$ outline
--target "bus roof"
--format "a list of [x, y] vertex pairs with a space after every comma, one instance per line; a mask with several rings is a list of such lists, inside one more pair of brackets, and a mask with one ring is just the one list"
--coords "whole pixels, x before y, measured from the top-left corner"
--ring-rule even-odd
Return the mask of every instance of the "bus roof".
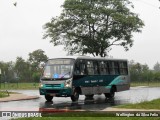
[[[127, 59], [123, 59], [109, 58], [97, 57], [83, 56], [64, 56], [62, 57], [51, 58], [54, 59], [66, 59], [64, 58], [71, 59], [76, 59], [74, 60], [79, 59], [93, 60], [107, 60], [120, 61], [127, 61]], [[50, 58], [49, 60], [51, 60]]]

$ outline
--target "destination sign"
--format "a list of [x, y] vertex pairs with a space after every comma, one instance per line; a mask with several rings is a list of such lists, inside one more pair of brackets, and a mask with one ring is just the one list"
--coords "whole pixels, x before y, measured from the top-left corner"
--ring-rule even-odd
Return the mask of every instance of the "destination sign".
[[52, 65], [57, 65], [60, 64], [58, 65], [69, 64], [73, 64], [73, 60], [71, 59], [51, 59], [53, 60], [49, 60], [47, 64]]

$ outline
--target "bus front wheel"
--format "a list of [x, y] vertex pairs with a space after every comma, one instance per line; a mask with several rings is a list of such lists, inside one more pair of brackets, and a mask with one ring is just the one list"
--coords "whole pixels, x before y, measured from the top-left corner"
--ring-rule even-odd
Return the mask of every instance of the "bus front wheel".
[[114, 98], [116, 89], [114, 88], [116, 87], [112, 87], [110, 90], [110, 93], [105, 93], [105, 97], [108, 98]]
[[73, 95], [71, 95], [71, 99], [73, 102], [78, 101], [79, 97], [79, 95], [78, 90], [75, 89], [73, 93]]
[[45, 94], [45, 99], [48, 101], [52, 101], [53, 97], [54, 96], [46, 95]]

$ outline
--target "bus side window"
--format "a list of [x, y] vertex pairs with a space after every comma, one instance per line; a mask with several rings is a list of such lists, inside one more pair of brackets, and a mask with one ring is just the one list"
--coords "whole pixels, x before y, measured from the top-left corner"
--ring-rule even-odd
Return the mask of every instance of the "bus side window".
[[119, 64], [120, 70], [120, 74], [123, 75], [127, 75], [128, 73], [127, 62], [120, 62]]
[[80, 73], [80, 69], [78, 60], [75, 65], [74, 73], [75, 75], [79, 75]]
[[95, 60], [93, 63], [94, 75], [98, 75], [99, 73], [98, 64]]
[[109, 75], [109, 67], [108, 62], [105, 62], [106, 75]]
[[87, 61], [87, 65], [88, 75], [94, 75], [93, 62], [94, 61]]
[[85, 75], [86, 73], [86, 68], [85, 61], [81, 60], [78, 60], [75, 65], [75, 67], [74, 74], [77, 75]]
[[118, 62], [115, 61], [114, 64], [115, 74], [119, 74], [119, 66]]
[[100, 74], [103, 75], [107, 74], [106, 67], [106, 63], [103, 62], [105, 61], [102, 61], [99, 63], [100, 67]]
[[85, 63], [80, 63], [80, 75], [86, 75], [86, 70]]
[[112, 76], [113, 75], [115, 74], [114, 63], [115, 62], [111, 61], [109, 63], [108, 61], [109, 67], [109, 72]]

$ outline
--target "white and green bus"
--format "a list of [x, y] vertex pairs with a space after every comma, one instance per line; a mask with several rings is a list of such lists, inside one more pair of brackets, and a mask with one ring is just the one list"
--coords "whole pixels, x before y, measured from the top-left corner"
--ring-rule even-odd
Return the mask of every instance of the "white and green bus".
[[40, 87], [39, 89], [40, 95], [44, 95], [47, 101], [51, 101], [54, 97], [71, 97], [72, 102], [73, 101], [78, 101], [79, 97], [79, 95], [84, 95], [87, 97], [92, 97], [97, 94], [104, 94], [106, 98], [113, 98], [116, 92], [127, 90], [129, 90], [130, 86], [130, 80], [128, 68], [128, 64], [127, 60], [121, 59], [96, 58], [87, 57], [81, 56], [77, 57], [69, 57], [59, 58], [49, 59], [46, 63], [44, 67], [44, 71], [42, 76], [40, 80]]

